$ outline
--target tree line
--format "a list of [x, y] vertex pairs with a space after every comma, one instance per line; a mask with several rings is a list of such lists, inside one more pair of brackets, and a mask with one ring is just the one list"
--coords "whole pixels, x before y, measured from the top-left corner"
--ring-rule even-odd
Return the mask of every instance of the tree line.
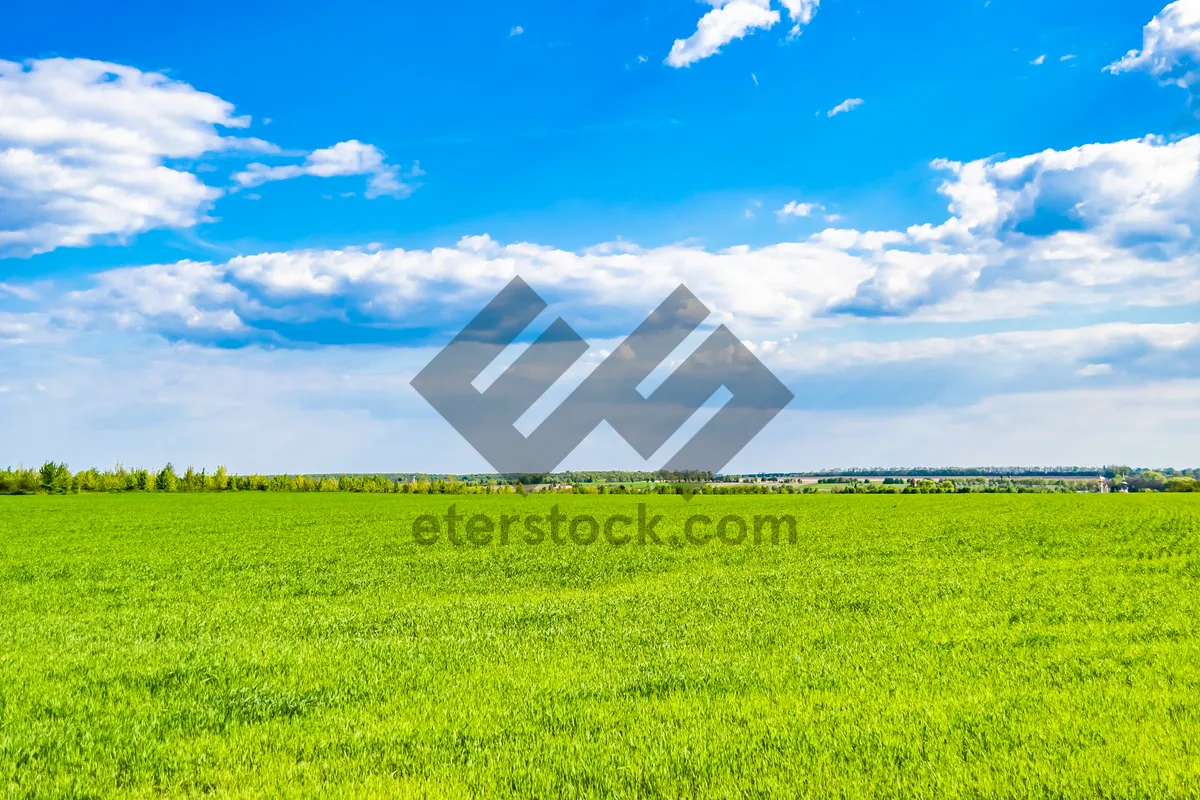
[[109, 470], [89, 469], [73, 473], [66, 463], [47, 462], [39, 469], [12, 467], [0, 470], [0, 494], [68, 494], [90, 492], [343, 492], [418, 494], [468, 494], [513, 493], [529, 491], [570, 491], [576, 493], [647, 493], [655, 489], [638, 483], [672, 480], [712, 480], [712, 472], [669, 473], [664, 471], [650, 473], [611, 471], [512, 476], [473, 475], [462, 478], [451, 475], [395, 474], [342, 475], [324, 474], [235, 475], [222, 466], [211, 472], [188, 467], [181, 475], [170, 462], [160, 470], [128, 469], [120, 464]]
[[[580, 472], [516, 476], [474, 475], [463, 478], [450, 475], [397, 474], [349, 475], [234, 475], [221, 466], [211, 473], [189, 467], [181, 474], [169, 463], [160, 470], [128, 469], [120, 465], [108, 470], [89, 469], [73, 473], [65, 463], [47, 462], [40, 469], [10, 468], [0, 470], [0, 494], [69, 494], [85, 492], [346, 492], [414, 494], [479, 494], [548, 491], [581, 494], [809, 494], [822, 491], [816, 484], [800, 485], [794, 478], [768, 482], [757, 478], [725, 483], [711, 473], [623, 472]], [[891, 478], [875, 481], [845, 476], [818, 480], [835, 493], [908, 494], [994, 492], [1092, 492], [1101, 490], [1141, 492], [1145, 491], [1200, 492], [1200, 471], [1138, 470], [1116, 466], [1104, 480], [1098, 476], [1085, 479], [989, 477]]]
[[865, 477], [922, 478], [960, 478], [983, 477], [1006, 478], [1094, 478], [1100, 476], [1111, 479], [1121, 475], [1136, 474], [1143, 472], [1157, 472], [1168, 478], [1185, 477], [1200, 479], [1200, 468], [1179, 469], [1167, 468], [1153, 470], [1119, 465], [1099, 466], [1072, 466], [946, 467], [935, 468], [929, 467], [895, 468], [874, 467], [868, 468], [839, 468], [807, 472], [758, 473], [753, 475], [725, 475], [717, 479], [734, 481], [747, 478], [757, 478], [769, 480], [782, 480], [800, 478], [860, 478]]

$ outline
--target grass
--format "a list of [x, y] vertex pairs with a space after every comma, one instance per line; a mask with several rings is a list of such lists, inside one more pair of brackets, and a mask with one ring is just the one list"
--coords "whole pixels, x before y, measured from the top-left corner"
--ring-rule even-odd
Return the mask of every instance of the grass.
[[[302, 795], [620, 797], [1195, 797], [1200, 795], [1200, 498], [1181, 495], [1011, 495], [704, 497], [435, 497], [332, 494], [134, 495], [0, 498], [0, 792], [15, 796]], [[677, 528], [686, 514], [793, 513], [799, 521], [799, 544], [770, 546], [564, 545], [463, 547], [414, 545], [411, 521], [424, 513], [547, 512], [555, 502], [570, 513], [635, 513], [640, 500]]]

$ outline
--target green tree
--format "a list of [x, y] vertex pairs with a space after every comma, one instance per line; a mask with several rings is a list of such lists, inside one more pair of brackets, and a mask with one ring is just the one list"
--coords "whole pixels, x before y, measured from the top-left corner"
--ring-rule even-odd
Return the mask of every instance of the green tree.
[[156, 486], [158, 490], [163, 491], [172, 492], [177, 491], [178, 487], [179, 481], [172, 464], [168, 463], [157, 475]]
[[1146, 470], [1125, 476], [1125, 481], [1131, 490], [1138, 491], [1160, 491], [1166, 487], [1166, 477], [1160, 472], [1150, 470]]
[[55, 493], [67, 493], [71, 488], [71, 482], [72, 476], [66, 464], [47, 461], [40, 469], [41, 487], [44, 491]]

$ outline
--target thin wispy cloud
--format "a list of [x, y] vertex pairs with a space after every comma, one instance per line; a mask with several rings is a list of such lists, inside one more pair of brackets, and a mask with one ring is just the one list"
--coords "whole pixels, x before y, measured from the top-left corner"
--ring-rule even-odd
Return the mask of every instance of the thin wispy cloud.
[[864, 101], [860, 98], [850, 98], [845, 100], [826, 112], [826, 117], [833, 117], [839, 114], [847, 113], [857, 108], [862, 105]]
[[794, 200], [789, 202], [775, 212], [780, 218], [795, 217], [808, 217], [815, 212], [824, 211], [824, 206], [818, 203], [804, 202], [799, 202]]
[[365, 196], [372, 199], [382, 196], [406, 197], [414, 190], [415, 184], [409, 179], [423, 173], [417, 163], [408, 176], [402, 175], [398, 166], [388, 163], [385, 154], [375, 146], [352, 140], [309, 153], [303, 164], [271, 166], [260, 163], [252, 163], [232, 176], [237, 185], [244, 188], [256, 187], [268, 182], [310, 176], [325, 178], [363, 175], [369, 177]]

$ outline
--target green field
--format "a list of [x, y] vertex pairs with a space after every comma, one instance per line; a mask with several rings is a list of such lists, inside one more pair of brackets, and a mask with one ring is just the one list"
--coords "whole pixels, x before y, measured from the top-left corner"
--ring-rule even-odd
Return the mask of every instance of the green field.
[[[241, 493], [232, 495], [146, 494], [0, 498], [0, 791], [13, 796], [304, 795], [525, 796], [1186, 798], [1200, 796], [1200, 502], [1195, 495], [1011, 495], [694, 497], [464, 497]], [[459, 513], [546, 513], [555, 502], [571, 513], [636, 515], [639, 500], [667, 517], [659, 532], [677, 530], [686, 514], [794, 514], [800, 527], [797, 545], [561, 545], [417, 546], [411, 532], [414, 518], [456, 505]]]

